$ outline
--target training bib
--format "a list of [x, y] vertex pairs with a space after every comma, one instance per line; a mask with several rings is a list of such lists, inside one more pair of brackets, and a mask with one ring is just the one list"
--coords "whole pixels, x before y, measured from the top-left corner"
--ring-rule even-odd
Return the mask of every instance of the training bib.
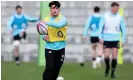
[[[49, 42], [61, 41], [65, 41], [66, 39], [66, 32], [67, 26], [67, 25], [60, 28], [55, 28], [51, 26], [48, 26], [48, 30]], [[62, 17], [62, 15], [60, 15], [53, 21], [58, 22]], [[49, 21], [50, 20], [50, 16], [49, 16], [45, 18], [45, 21]]]

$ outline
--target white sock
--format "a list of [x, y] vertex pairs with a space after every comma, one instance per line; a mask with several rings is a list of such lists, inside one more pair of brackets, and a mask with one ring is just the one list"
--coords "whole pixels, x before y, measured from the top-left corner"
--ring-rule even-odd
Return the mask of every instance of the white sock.
[[97, 68], [96, 61], [95, 59], [93, 62], [92, 60], [92, 66], [93, 68]]
[[101, 62], [101, 57], [97, 57], [96, 62], [99, 63]]

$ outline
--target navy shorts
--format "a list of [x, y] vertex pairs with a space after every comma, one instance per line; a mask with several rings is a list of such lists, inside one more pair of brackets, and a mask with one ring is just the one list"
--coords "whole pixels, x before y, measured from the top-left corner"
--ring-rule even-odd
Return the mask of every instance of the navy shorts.
[[26, 39], [27, 34], [26, 33], [25, 31], [24, 34], [21, 38], [20, 35], [19, 34], [14, 36], [13, 38], [14, 42], [16, 40], [21, 40], [22, 38], [25, 39]]
[[104, 41], [104, 48], [119, 48], [120, 46], [119, 45], [119, 41]]
[[99, 38], [97, 37], [90, 37], [90, 42], [93, 43], [98, 43], [99, 42]]

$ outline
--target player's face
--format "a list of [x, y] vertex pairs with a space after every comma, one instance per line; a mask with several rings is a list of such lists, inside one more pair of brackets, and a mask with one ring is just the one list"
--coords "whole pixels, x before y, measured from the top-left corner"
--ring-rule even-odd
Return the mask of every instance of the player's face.
[[50, 9], [52, 17], [53, 16], [58, 16], [60, 11], [60, 8], [59, 8], [54, 5], [52, 5]]
[[21, 14], [22, 12], [22, 8], [17, 8], [19, 9], [16, 9], [17, 14]]
[[114, 13], [114, 14], [118, 12], [119, 8], [119, 6], [116, 6], [112, 7], [112, 13]]

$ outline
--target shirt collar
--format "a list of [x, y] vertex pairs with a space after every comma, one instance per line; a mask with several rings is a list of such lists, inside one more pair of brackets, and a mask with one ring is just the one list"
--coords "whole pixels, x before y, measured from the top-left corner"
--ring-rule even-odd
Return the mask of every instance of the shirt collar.
[[94, 13], [93, 16], [98, 17], [102, 16], [99, 14], [101, 13]]
[[23, 16], [23, 13], [19, 14], [18, 15], [15, 11], [14, 15], [19, 18]]
[[115, 14], [110, 11], [109, 10], [109, 14], [112, 16], [116, 16], [118, 13]]

